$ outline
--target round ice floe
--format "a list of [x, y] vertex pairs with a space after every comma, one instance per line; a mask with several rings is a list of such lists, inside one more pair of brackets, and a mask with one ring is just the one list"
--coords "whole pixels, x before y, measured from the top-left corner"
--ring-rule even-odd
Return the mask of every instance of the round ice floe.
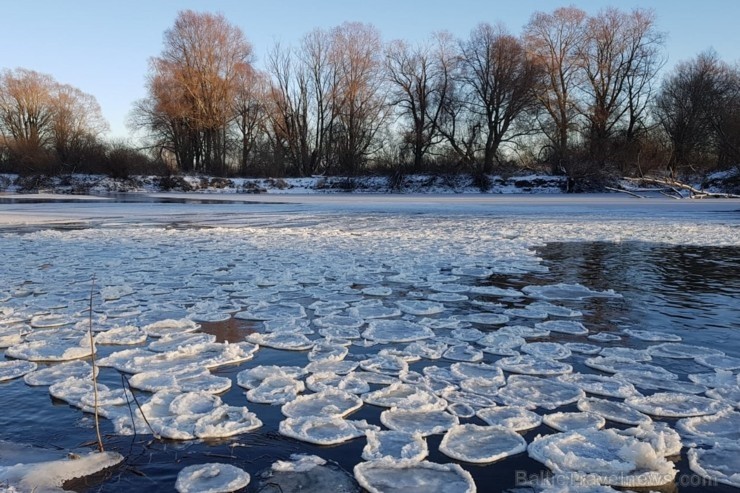
[[370, 430], [366, 432], [367, 443], [362, 452], [362, 458], [369, 461], [387, 458], [387, 459], [420, 461], [427, 457], [428, 453], [427, 443], [421, 435], [391, 430], [387, 431], [374, 431]]
[[475, 362], [483, 359], [483, 352], [474, 348], [468, 344], [458, 344], [449, 347], [443, 354], [444, 359], [463, 362]]
[[179, 395], [173, 398], [169, 405], [169, 413], [179, 415], [206, 414], [211, 412], [216, 408], [222, 405], [222, 401], [219, 397], [203, 392], [188, 392]]
[[440, 359], [449, 346], [442, 341], [424, 340], [412, 342], [404, 348], [405, 352], [412, 355], [416, 355], [422, 358], [433, 360]]
[[600, 355], [607, 358], [619, 358], [642, 362], [650, 361], [652, 358], [648, 351], [631, 348], [621, 347], [610, 347], [601, 349]]
[[315, 455], [292, 454], [289, 460], [280, 460], [273, 463], [268, 471], [263, 472], [260, 476], [260, 481], [256, 491], [265, 492], [275, 490], [285, 492], [318, 493], [325, 493], [329, 491], [335, 491], [339, 493], [353, 493], [358, 492], [359, 488], [354, 478], [335, 463], [327, 461]]
[[588, 335], [587, 339], [599, 342], [613, 342], [620, 341], [621, 337], [617, 335], [605, 332], [600, 332], [600, 333]]
[[602, 347], [586, 343], [565, 343], [564, 346], [573, 352], [582, 354], [591, 355], [599, 354], [602, 350]]
[[342, 345], [328, 341], [316, 342], [308, 355], [309, 361], [338, 361], [343, 360], [348, 353], [348, 348]]
[[192, 346], [197, 344], [214, 343], [216, 340], [216, 336], [212, 334], [202, 333], [188, 333], [173, 333], [165, 335], [150, 343], [147, 347], [150, 351], [159, 352], [175, 351], [184, 346]]
[[281, 409], [282, 413], [287, 417], [315, 416], [336, 417], [344, 417], [360, 408], [363, 404], [362, 400], [356, 396], [347, 392], [336, 389], [327, 389], [320, 392], [312, 394], [299, 396], [293, 400], [284, 404]]
[[621, 402], [612, 401], [604, 399], [592, 398], [586, 398], [578, 401], [577, 408], [582, 411], [595, 413], [609, 420], [619, 423], [633, 425], [639, 425], [648, 424], [652, 422], [651, 418], [636, 409]]
[[243, 407], [223, 405], [214, 409], [209, 413], [199, 418], [195, 423], [194, 433], [197, 438], [221, 438], [249, 432], [258, 428], [263, 424], [254, 413], [250, 412], [247, 407]]
[[306, 377], [305, 383], [307, 388], [314, 392], [320, 392], [327, 389], [333, 388], [354, 394], [361, 394], [371, 391], [368, 382], [351, 372], [346, 375], [340, 375], [330, 372], [315, 373]]
[[571, 356], [571, 350], [561, 344], [552, 342], [533, 342], [524, 344], [518, 349], [521, 351], [537, 358], [541, 358], [558, 360], [567, 358]]
[[710, 480], [740, 488], [740, 445], [735, 444], [718, 444], [711, 448], [707, 449], [701, 449], [693, 448], [688, 451], [689, 466], [692, 471], [701, 476]]
[[472, 287], [470, 291], [476, 294], [480, 294], [485, 296], [498, 297], [504, 297], [517, 298], [522, 296], [522, 293], [520, 291], [510, 288], [501, 288], [494, 286], [476, 286]]
[[359, 362], [355, 361], [341, 360], [343, 361], [321, 361], [311, 362], [305, 367], [305, 371], [309, 373], [317, 373], [332, 372], [341, 375], [345, 375], [355, 370], [359, 366]]
[[538, 311], [542, 311], [551, 316], [573, 318], [582, 316], [582, 312], [580, 311], [557, 305], [544, 301], [535, 301], [537, 302], [530, 303], [527, 308]]
[[637, 392], [634, 386], [630, 383], [618, 378], [592, 374], [572, 373], [558, 376], [557, 379], [560, 381], [574, 384], [581, 388], [587, 393], [613, 397], [622, 398], [626, 398], [635, 395]]
[[494, 381], [503, 385], [505, 382], [504, 376], [502, 371], [499, 367], [485, 363], [479, 363], [460, 362], [456, 363], [453, 363], [450, 367], [451, 374], [461, 379], [480, 378]]
[[45, 340], [28, 341], [9, 347], [4, 354], [13, 358], [34, 361], [65, 361], [89, 357], [93, 352], [87, 337], [80, 337], [79, 339]]
[[402, 312], [398, 308], [388, 307], [381, 304], [374, 304], [372, 305], [359, 305], [351, 307], [348, 312], [350, 316], [362, 319], [371, 319], [388, 318], [400, 316]]
[[494, 332], [488, 333], [476, 341], [476, 344], [484, 347], [483, 351], [491, 354], [510, 355], [514, 355], [519, 354], [513, 350], [521, 346], [526, 342], [524, 338], [514, 334], [498, 332]]
[[51, 328], [74, 324], [75, 320], [66, 315], [60, 314], [44, 314], [32, 316], [29, 323], [32, 328]]
[[129, 345], [140, 344], [146, 341], [148, 334], [138, 327], [137, 326], [126, 326], [114, 327], [106, 331], [97, 333], [95, 336], [95, 341], [97, 344], [110, 345]]
[[380, 416], [381, 422], [387, 427], [392, 430], [425, 436], [436, 434], [444, 433], [453, 426], [459, 423], [459, 419], [445, 410], [433, 405], [422, 405], [407, 409], [394, 407], [382, 412]]
[[509, 321], [509, 317], [505, 315], [501, 314], [491, 313], [474, 313], [459, 318], [462, 321], [480, 325], [501, 325], [506, 323]]
[[650, 445], [654, 449], [656, 453], [665, 457], [676, 456], [680, 454], [683, 444], [680, 436], [668, 423], [662, 422], [652, 422], [635, 427], [624, 429], [614, 429], [618, 434], [635, 438]]
[[640, 396], [634, 396], [626, 399], [624, 403], [640, 411], [654, 416], [675, 417], [683, 417], [702, 416], [716, 413], [730, 409], [730, 406], [722, 402], [710, 398], [688, 394], [663, 392], [665, 393], [657, 393], [646, 397]]
[[333, 315], [323, 317], [314, 319], [313, 322], [316, 326], [323, 328], [340, 328], [359, 329], [365, 322], [362, 318], [350, 316]]
[[528, 297], [549, 300], [581, 300], [594, 297], [601, 298], [618, 298], [622, 296], [612, 290], [602, 291], [598, 291], [592, 290], [580, 284], [574, 284], [558, 283], [558, 284], [538, 286], [525, 286], [522, 290]]
[[0, 381], [6, 381], [21, 377], [37, 369], [37, 364], [33, 362], [20, 360], [10, 360], [8, 361], [0, 361]]
[[695, 345], [691, 345], [682, 343], [669, 342], [648, 347], [647, 351], [653, 356], [680, 359], [690, 359], [703, 356], [723, 356], [725, 353], [719, 350]]
[[453, 303], [465, 301], [469, 300], [468, 296], [456, 293], [444, 293], [439, 292], [435, 293], [432, 293], [427, 296], [428, 299], [432, 301], [444, 303]]
[[473, 424], [454, 425], [446, 432], [439, 446], [439, 451], [454, 459], [474, 463], [488, 463], [497, 461], [514, 454], [524, 452], [527, 447], [526, 441], [517, 432], [493, 426], [481, 426]]
[[544, 359], [530, 355], [520, 355], [518, 356], [512, 356], [503, 358], [495, 362], [496, 365], [509, 372], [530, 375], [559, 375], [572, 372], [572, 366], [566, 363], [561, 362], [549, 359]]
[[521, 406], [529, 408], [540, 407], [550, 410], [577, 401], [585, 396], [583, 390], [572, 384], [561, 382], [556, 380], [522, 375], [513, 375], [508, 378], [507, 385], [499, 390], [498, 397], [508, 405]]
[[504, 326], [497, 331], [498, 334], [512, 335], [526, 339], [531, 339], [547, 337], [550, 335], [550, 331], [546, 329], [519, 325], [512, 326]]
[[545, 424], [558, 431], [563, 432], [578, 430], [599, 429], [603, 428], [606, 422], [605, 418], [594, 413], [586, 412], [560, 412], [545, 415], [542, 420]]
[[300, 351], [311, 349], [315, 343], [302, 334], [290, 333], [251, 333], [244, 337], [249, 341], [259, 345], [278, 349]]
[[540, 322], [535, 324], [535, 328], [548, 331], [575, 335], [583, 335], [588, 334], [588, 330], [581, 322], [570, 320], [549, 320], [551, 321]]
[[407, 371], [408, 371], [408, 362], [401, 357], [390, 354], [378, 354], [376, 355], [364, 360], [359, 363], [361, 368], [366, 371], [396, 376]]
[[486, 334], [478, 329], [472, 328], [456, 328], [451, 331], [451, 336], [455, 339], [466, 342], [474, 342], [482, 338]]
[[68, 378], [75, 378], [91, 380], [92, 374], [92, 366], [84, 361], [76, 360], [52, 365], [26, 374], [24, 378], [25, 383], [32, 386], [49, 386]]
[[297, 303], [287, 303], [269, 304], [263, 302], [247, 310], [235, 314], [234, 317], [239, 319], [264, 321], [276, 319], [282, 319], [291, 318], [298, 319], [307, 317], [304, 307]]
[[694, 358], [696, 362], [704, 366], [717, 370], [736, 370], [740, 369], [740, 358], [718, 355], [706, 355]]
[[504, 314], [510, 317], [517, 317], [531, 319], [538, 319], [543, 320], [549, 317], [546, 312], [527, 307], [528, 308], [513, 308], [504, 310]]
[[288, 418], [280, 422], [279, 431], [282, 435], [299, 440], [320, 445], [331, 445], [341, 443], [362, 436], [369, 430], [379, 430], [379, 427], [369, 424], [365, 421], [352, 421], [337, 417], [306, 416], [308, 417]]
[[706, 395], [711, 398], [725, 402], [732, 406], [740, 409], [740, 385], [736, 385], [732, 386], [714, 388], [706, 391]]
[[638, 388], [650, 390], [665, 390], [682, 393], [696, 394], [700, 394], [707, 391], [707, 387], [696, 383], [674, 380], [670, 380], [656, 376], [651, 376], [642, 372], [632, 372], [627, 371], [614, 374], [614, 377], [629, 382]]
[[395, 303], [403, 313], [420, 316], [428, 316], [443, 312], [445, 308], [443, 304], [430, 301], [420, 300], [402, 300]]
[[473, 493], [477, 490], [471, 475], [457, 464], [438, 464], [425, 461], [398, 461], [391, 458], [358, 463], [354, 468], [354, 475], [360, 485], [371, 493], [407, 493], [411, 491], [422, 491], [426, 493]]
[[24, 324], [15, 324], [6, 327], [2, 326], [0, 321], [0, 348], [6, 348], [23, 342], [24, 336], [30, 332], [30, 327]]
[[459, 390], [454, 388], [446, 388], [446, 389], [436, 392], [449, 403], [458, 403], [468, 405], [477, 408], [491, 406], [496, 404], [488, 397], [480, 393], [463, 390]]
[[469, 405], [462, 403], [455, 402], [448, 405], [447, 410], [449, 413], [460, 418], [472, 418], [475, 414], [475, 409]]
[[295, 378], [300, 378], [305, 372], [303, 368], [295, 366], [283, 366], [261, 365], [249, 369], [243, 370], [237, 374], [237, 384], [241, 387], [249, 389], [258, 387], [262, 382], [266, 378], [277, 375], [288, 376]]
[[445, 400], [438, 397], [429, 391], [410, 385], [399, 382], [395, 382], [387, 387], [361, 395], [363, 401], [369, 404], [384, 407], [397, 407], [405, 409], [413, 409], [425, 406], [432, 406], [437, 409], [444, 409], [447, 404]]
[[381, 297], [390, 296], [393, 291], [391, 288], [383, 286], [371, 286], [373, 287], [368, 287], [361, 290], [363, 294], [370, 296], [376, 296]]
[[528, 448], [529, 456], [545, 465], [555, 473], [567, 475], [578, 482], [588, 480], [589, 484], [598, 483], [626, 487], [643, 487], [664, 485], [672, 481], [676, 473], [674, 466], [647, 443], [632, 437], [622, 435], [611, 429], [605, 430], [581, 430], [536, 437]]
[[629, 359], [597, 356], [585, 359], [585, 365], [608, 373], [623, 373], [627, 372], [634, 373], [642, 373], [651, 376], [673, 380], [677, 380], [678, 376], [662, 367], [646, 363], [639, 362]]
[[283, 404], [296, 398], [297, 394], [305, 390], [305, 386], [304, 382], [286, 374], [279, 374], [265, 377], [257, 387], [253, 388], [246, 393], [247, 399], [252, 402], [270, 404]]
[[679, 336], [674, 334], [663, 332], [647, 330], [635, 329], [628, 328], [623, 331], [630, 336], [638, 339], [650, 342], [679, 342], [683, 339]]
[[186, 367], [167, 372], [158, 371], [137, 373], [129, 378], [129, 384], [133, 387], [142, 390], [153, 392], [167, 389], [175, 391], [190, 392], [202, 391], [213, 394], [225, 392], [232, 386], [231, 378], [213, 375], [206, 368]]
[[737, 375], [731, 371], [727, 370], [715, 370], [714, 372], [710, 373], [689, 374], [688, 377], [692, 382], [714, 388], [719, 387], [728, 387], [736, 385], [740, 385], [740, 374]]
[[541, 416], [523, 407], [517, 406], [500, 406], [481, 409], [476, 412], [477, 416], [489, 425], [497, 427], [502, 427], [514, 431], [522, 431], [535, 428], [541, 424], [542, 420]]
[[182, 469], [178, 474], [175, 485], [175, 489], [180, 493], [225, 493], [239, 490], [245, 488], [250, 482], [250, 475], [245, 471], [235, 466], [229, 464], [213, 463], [188, 466]]
[[368, 328], [361, 334], [367, 339], [381, 343], [404, 342], [410, 342], [418, 340], [431, 338], [435, 335], [433, 330], [420, 324], [404, 320], [370, 320]]
[[184, 319], [169, 319], [163, 320], [141, 327], [150, 337], [161, 337], [170, 334], [188, 332], [193, 332], [199, 329], [201, 327], [192, 320], [183, 318]]

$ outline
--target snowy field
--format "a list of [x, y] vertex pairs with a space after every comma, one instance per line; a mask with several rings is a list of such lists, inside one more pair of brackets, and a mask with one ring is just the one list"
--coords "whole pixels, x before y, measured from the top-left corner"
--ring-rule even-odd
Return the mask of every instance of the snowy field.
[[[643, 325], [605, 316], [632, 301], [604, 279], [556, 279], [536, 250], [557, 242], [687, 246], [728, 256], [711, 260], [736, 270], [740, 243], [740, 200], [643, 199], [611, 195], [554, 196], [427, 195], [230, 195], [158, 194], [103, 198], [0, 195], [0, 347], [6, 348], [0, 371], [4, 396], [15, 398], [18, 427], [0, 430], [0, 483], [21, 490], [62, 486], [65, 480], [108, 470], [91, 483], [73, 483], [74, 489], [178, 491], [361, 491], [504, 491], [537, 478], [524, 492], [607, 492], [613, 487], [648, 488], [658, 491], [724, 491], [740, 487], [740, 322], [732, 302], [722, 301], [730, 320], [720, 319], [705, 337], [670, 321]], [[95, 438], [88, 417], [96, 405], [88, 360], [95, 349], [100, 366], [97, 405], [111, 451], [68, 460], [65, 452]], [[91, 318], [96, 344], [85, 335]], [[36, 426], [66, 438], [49, 439]], [[701, 324], [700, 313], [679, 312]], [[634, 290], [653, 279], [634, 278]], [[732, 299], [736, 285], [727, 285], [725, 295]]]

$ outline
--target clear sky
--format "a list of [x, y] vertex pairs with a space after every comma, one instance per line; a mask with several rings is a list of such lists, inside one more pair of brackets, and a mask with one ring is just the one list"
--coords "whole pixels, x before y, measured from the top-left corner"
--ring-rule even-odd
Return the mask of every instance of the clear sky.
[[423, 40], [435, 31], [447, 30], [459, 37], [465, 37], [479, 22], [504, 23], [512, 33], [519, 34], [534, 11], [551, 11], [561, 6], [574, 5], [592, 14], [607, 6], [614, 6], [626, 11], [638, 7], [655, 9], [658, 28], [667, 33], [668, 68], [678, 61], [690, 58], [710, 47], [715, 49], [721, 58], [729, 62], [740, 62], [740, 2], [733, 0], [508, 0], [181, 0], [38, 0], [30, 1], [0, 0], [0, 47], [0, 69], [21, 67], [49, 74], [59, 82], [70, 84], [96, 97], [112, 129], [108, 137], [121, 138], [129, 135], [125, 122], [134, 101], [146, 95], [144, 84], [149, 59], [161, 52], [163, 32], [172, 25], [179, 11], [187, 9], [222, 13], [232, 23], [240, 27], [253, 45], [257, 66], [261, 66], [267, 52], [275, 43], [294, 44], [306, 33], [318, 27], [329, 28], [347, 21], [360, 21], [376, 25], [385, 40], [402, 38], [411, 42]]

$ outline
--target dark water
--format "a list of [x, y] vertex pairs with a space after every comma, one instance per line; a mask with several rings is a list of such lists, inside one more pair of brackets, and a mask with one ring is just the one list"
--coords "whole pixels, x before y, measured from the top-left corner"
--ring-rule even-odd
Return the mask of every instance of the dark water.
[[[497, 285], [519, 288], [527, 285], [563, 282], [580, 282], [594, 289], [613, 289], [624, 296], [620, 299], [593, 298], [579, 302], [557, 302], [584, 311], [583, 323], [593, 332], [604, 331], [618, 333], [626, 327], [663, 331], [680, 335], [686, 343], [720, 348], [733, 357], [740, 354], [740, 248], [684, 247], [637, 243], [568, 243], [547, 245], [537, 251], [551, 272], [513, 276], [498, 276], [490, 280]], [[357, 439], [335, 447], [317, 446], [285, 438], [278, 434], [278, 425], [282, 418], [279, 407], [247, 402], [242, 389], [236, 385], [236, 374], [247, 367], [272, 364], [303, 365], [308, 363], [306, 354], [262, 348], [251, 361], [242, 365], [222, 368], [213, 373], [232, 378], [235, 386], [221, 397], [225, 403], [249, 407], [264, 423], [263, 427], [251, 433], [218, 441], [156, 441], [149, 435], [130, 437], [114, 436], [110, 423], [103, 419], [101, 423], [106, 449], [119, 451], [127, 457], [122, 466], [82, 480], [70, 482], [66, 486], [77, 491], [140, 491], [157, 492], [172, 491], [177, 474], [185, 466], [208, 462], [226, 462], [245, 469], [254, 478], [246, 491], [258, 491], [258, 476], [276, 460], [286, 459], [293, 453], [313, 454], [337, 463], [350, 474], [354, 465], [360, 461], [365, 439]], [[3, 411], [0, 415], [0, 439], [19, 441], [47, 447], [73, 448], [88, 447], [95, 437], [92, 417], [51, 398], [46, 387], [28, 387], [20, 379], [0, 385]], [[489, 465], [461, 464], [475, 479], [479, 492], [497, 492], [518, 486], [517, 478], [546, 476], [546, 468], [523, 453]], [[637, 491], [684, 492], [738, 492], [729, 486], [705, 484], [690, 472], [684, 450], [676, 465], [679, 473], [674, 484]], [[233, 320], [223, 324], [204, 324], [204, 329], [232, 341], [256, 327], [248, 321]], [[656, 358], [654, 362], [682, 375], [680, 380], [686, 380], [686, 374], [709, 371], [690, 360], [669, 360]], [[366, 405], [349, 417], [379, 425], [380, 408]], [[430, 453], [428, 461], [445, 463], [453, 461], [437, 451], [441, 435], [427, 437]], [[113, 387], [122, 386], [120, 374], [110, 369], [103, 369], [99, 381]], [[576, 371], [594, 372], [583, 364], [584, 356], [575, 354], [568, 360]], [[543, 425], [523, 434], [528, 443], [539, 434], [553, 433]], [[618, 344], [638, 348], [648, 347], [648, 342], [626, 338]], [[560, 342], [585, 342], [584, 337], [562, 335], [550, 338]], [[348, 358], [363, 359], [365, 350], [352, 346]], [[531, 325], [531, 320], [512, 320], [512, 324]], [[420, 371], [425, 362], [410, 364], [412, 370]], [[492, 364], [498, 357], [487, 354], [483, 360]], [[510, 307], [522, 306], [524, 302], [510, 301]], [[576, 406], [566, 406], [557, 410], [574, 411]], [[444, 365], [450, 363], [438, 360], [431, 364]], [[463, 422], [483, 423], [474, 418]], [[279, 491], [268, 486], [264, 491]]]

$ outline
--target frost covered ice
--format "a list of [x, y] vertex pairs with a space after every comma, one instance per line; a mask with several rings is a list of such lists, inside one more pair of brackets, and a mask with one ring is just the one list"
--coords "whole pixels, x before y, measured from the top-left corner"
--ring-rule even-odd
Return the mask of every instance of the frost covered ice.
[[258, 492], [269, 492], [275, 489], [284, 492], [318, 493], [334, 492], [339, 493], [359, 493], [360, 489], [353, 476], [349, 474], [335, 463], [327, 461], [315, 455], [292, 454], [289, 460], [281, 460], [274, 462], [268, 470], [259, 475]]
[[411, 491], [416, 491], [428, 493], [475, 493], [476, 487], [471, 474], [456, 464], [440, 464], [424, 461], [400, 461], [389, 459], [382, 459], [358, 463], [354, 469], [354, 475], [360, 485], [371, 493], [407, 493]]
[[692, 448], [687, 453], [690, 469], [694, 472], [705, 478], [735, 487], [740, 489], [740, 445], [735, 444], [718, 444], [711, 448], [707, 449]]
[[710, 398], [688, 394], [663, 392], [665, 393], [656, 393], [646, 397], [640, 396], [636, 396], [630, 397], [625, 400], [625, 404], [649, 415], [669, 417], [676, 418], [708, 415], [717, 413], [723, 411], [728, 411], [732, 408], [724, 403]]
[[366, 433], [367, 443], [362, 452], [362, 459], [367, 460], [391, 459], [420, 461], [426, 458], [428, 454], [428, 447], [426, 442], [421, 434], [390, 430], [386, 431], [380, 431], [368, 430]]
[[581, 430], [536, 437], [528, 447], [529, 456], [544, 464], [556, 474], [568, 475], [579, 481], [588, 480], [590, 484], [597, 483], [615, 486], [630, 487], [638, 487], [661, 486], [672, 481], [676, 473], [673, 463], [667, 460], [649, 444], [632, 437], [620, 434], [614, 430]]
[[542, 421], [542, 416], [523, 407], [513, 406], [498, 406], [481, 409], [476, 412], [477, 416], [491, 426], [500, 427], [515, 431], [523, 431], [535, 428], [540, 425]]
[[439, 450], [446, 455], [457, 460], [474, 463], [488, 463], [497, 461], [509, 456], [526, 451], [527, 443], [522, 436], [512, 430], [496, 426], [481, 426], [473, 424], [462, 424], [451, 427], [445, 434], [439, 446]]
[[175, 485], [175, 489], [180, 493], [226, 493], [242, 489], [249, 485], [251, 477], [246, 471], [230, 464], [213, 463], [188, 466], [182, 469], [178, 474]]
[[62, 491], [63, 484], [67, 481], [92, 475], [111, 467], [115, 466], [124, 460], [123, 456], [116, 452], [93, 452], [85, 454], [76, 454], [70, 455], [66, 451], [43, 449], [27, 445], [4, 441], [0, 441], [0, 483], [12, 491]]
[[369, 430], [380, 430], [377, 426], [369, 424], [364, 420], [358, 421], [348, 420], [338, 417], [305, 416], [307, 417], [287, 418], [280, 422], [279, 431], [282, 435], [299, 440], [319, 445], [335, 445], [364, 435]]

